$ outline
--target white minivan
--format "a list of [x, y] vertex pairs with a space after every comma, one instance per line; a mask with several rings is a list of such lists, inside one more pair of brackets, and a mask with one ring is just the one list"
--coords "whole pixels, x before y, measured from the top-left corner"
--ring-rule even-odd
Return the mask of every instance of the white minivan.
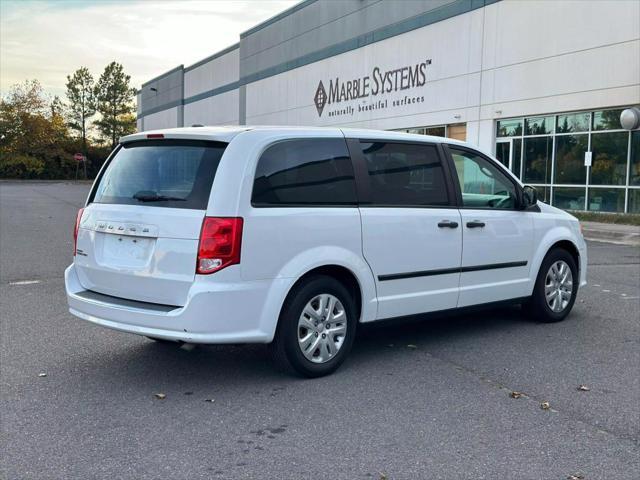
[[123, 137], [95, 181], [84, 207], [78, 212], [74, 236], [74, 260], [64, 273], [69, 309], [73, 315], [96, 324], [160, 341], [212, 344], [236, 343], [267, 343], [277, 363], [303, 376], [315, 377], [333, 372], [349, 355], [358, 323], [501, 302], [522, 303], [523, 310], [542, 322], [560, 321], [570, 313], [579, 287], [586, 284], [587, 251], [578, 221], [567, 213], [538, 201], [534, 188], [525, 186], [493, 157], [452, 139], [353, 128], [243, 127], [191, 127], [139, 133]]

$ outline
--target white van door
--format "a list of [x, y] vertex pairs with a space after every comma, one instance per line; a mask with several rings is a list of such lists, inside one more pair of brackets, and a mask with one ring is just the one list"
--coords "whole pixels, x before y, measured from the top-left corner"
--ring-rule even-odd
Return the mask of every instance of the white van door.
[[454, 164], [460, 191], [463, 249], [461, 269], [459, 307], [481, 304], [523, 297], [530, 294], [530, 264], [533, 253], [533, 212], [518, 210], [516, 184], [500, 167], [478, 152], [449, 144], [448, 149]]
[[356, 169], [362, 226], [363, 254], [375, 277], [378, 300], [378, 319], [454, 308], [457, 302], [462, 248], [461, 218], [455, 203], [449, 172], [442, 160], [440, 148], [434, 144], [361, 139], [357, 140], [349, 139], [349, 145]]

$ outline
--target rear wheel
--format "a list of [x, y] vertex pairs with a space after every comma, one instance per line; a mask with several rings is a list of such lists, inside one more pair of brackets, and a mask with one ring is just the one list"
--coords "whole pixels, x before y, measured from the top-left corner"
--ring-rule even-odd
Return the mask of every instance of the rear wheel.
[[549, 252], [542, 263], [535, 285], [533, 295], [524, 305], [525, 310], [533, 319], [543, 322], [557, 322], [563, 320], [570, 312], [575, 301], [579, 282], [577, 266], [572, 255], [564, 249], [557, 248]]
[[270, 347], [272, 356], [279, 367], [306, 377], [319, 377], [333, 372], [341, 365], [350, 351], [354, 338], [357, 320], [353, 298], [343, 284], [331, 277], [323, 275], [319, 275], [310, 278], [294, 288], [285, 301], [279, 320], [275, 338]]

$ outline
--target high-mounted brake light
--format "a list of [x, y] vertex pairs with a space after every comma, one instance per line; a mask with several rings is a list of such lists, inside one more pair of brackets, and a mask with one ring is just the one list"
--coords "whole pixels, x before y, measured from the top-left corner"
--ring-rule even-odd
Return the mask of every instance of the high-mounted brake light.
[[75, 256], [77, 251], [77, 241], [78, 233], [82, 217], [84, 210], [84, 208], [82, 208], [77, 212], [75, 225], [74, 230], [74, 241], [73, 256]]
[[149, 139], [163, 139], [164, 137], [164, 135], [162, 134], [147, 134], [146, 138]]
[[201, 274], [210, 274], [218, 271], [228, 266], [240, 263], [241, 246], [243, 223], [243, 219], [238, 217], [205, 217], [203, 221], [199, 242], [196, 273]]

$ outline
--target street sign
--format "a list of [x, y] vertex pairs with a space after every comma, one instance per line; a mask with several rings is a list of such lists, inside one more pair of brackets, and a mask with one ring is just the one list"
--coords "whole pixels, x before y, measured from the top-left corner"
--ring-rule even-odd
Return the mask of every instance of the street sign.
[[81, 153], [75, 153], [74, 156], [74, 160], [79, 161], [77, 162], [84, 161], [84, 155]]

